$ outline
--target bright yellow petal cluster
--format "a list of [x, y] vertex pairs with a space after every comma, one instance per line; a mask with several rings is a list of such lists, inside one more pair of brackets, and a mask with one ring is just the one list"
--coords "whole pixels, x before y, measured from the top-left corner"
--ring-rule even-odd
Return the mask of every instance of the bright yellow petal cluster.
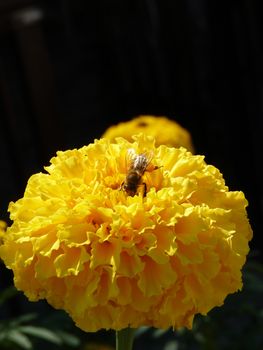
[[[10, 203], [9, 209], [13, 223], [7, 230], [0, 254], [7, 267], [13, 270], [15, 286], [24, 292], [30, 300], [34, 301], [45, 298], [53, 307], [65, 309], [81, 329], [88, 331], [96, 331], [102, 328], [122, 329], [128, 326], [135, 327], [146, 325], [160, 328], [185, 326], [191, 327], [194, 315], [198, 313], [205, 314], [212, 308], [222, 304], [226, 296], [242, 287], [241, 270], [249, 250], [248, 243], [252, 235], [246, 212], [247, 202], [242, 192], [229, 191], [220, 172], [214, 167], [205, 163], [203, 156], [193, 155], [184, 148], [155, 147], [153, 138], [138, 135], [133, 143], [121, 138], [112, 143], [106, 139], [97, 140], [92, 144], [78, 149], [57, 152], [57, 156], [51, 159], [51, 165], [46, 168], [47, 173], [34, 174], [29, 180], [23, 197], [14, 203]], [[129, 148], [133, 148], [138, 154], [150, 150], [154, 155], [152, 163], [160, 168], [150, 172], [145, 172], [143, 179], [147, 186], [147, 193], [145, 197], [140, 192], [132, 197], [119, 188], [127, 175], [126, 154]]]
[[5, 221], [1, 220], [0, 221], [0, 245], [3, 240], [6, 230], [7, 225]]
[[110, 139], [112, 142], [117, 137], [122, 137], [132, 142], [134, 135], [141, 133], [154, 137], [156, 141], [156, 147], [163, 144], [170, 147], [185, 147], [194, 154], [194, 149], [190, 133], [176, 122], [165, 117], [158, 117], [147, 115], [143, 115], [126, 122], [122, 122], [116, 125], [109, 127], [105, 132], [102, 137]]

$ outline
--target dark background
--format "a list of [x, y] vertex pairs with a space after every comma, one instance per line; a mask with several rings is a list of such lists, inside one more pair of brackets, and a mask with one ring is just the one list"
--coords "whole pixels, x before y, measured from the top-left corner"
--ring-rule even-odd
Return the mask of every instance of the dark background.
[[262, 108], [262, 1], [245, 0], [231, 1], [189, 0], [42, 0], [0, 0], [0, 168], [0, 202], [1, 218], [8, 220], [7, 208], [9, 201], [22, 197], [29, 176], [42, 170], [57, 150], [80, 147], [98, 137], [111, 125], [140, 114], [165, 115], [177, 121], [191, 132], [197, 153], [206, 155], [206, 160], [220, 169], [231, 190], [243, 190], [249, 202], [248, 214], [254, 231], [254, 238], [250, 246], [260, 251], [262, 228]]

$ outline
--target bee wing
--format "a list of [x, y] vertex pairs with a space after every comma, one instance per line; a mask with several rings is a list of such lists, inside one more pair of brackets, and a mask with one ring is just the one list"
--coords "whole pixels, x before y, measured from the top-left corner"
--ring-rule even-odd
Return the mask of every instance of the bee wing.
[[151, 151], [146, 151], [140, 155], [143, 156], [145, 158], [146, 162], [147, 166], [146, 164], [146, 168], [152, 160], [154, 155], [154, 153], [151, 149]]
[[137, 155], [134, 161], [134, 167], [142, 172], [144, 172], [147, 168], [151, 161], [153, 157], [153, 152], [149, 151], [147, 151], [141, 154]]
[[143, 153], [139, 154], [138, 155], [134, 149], [131, 148], [127, 150], [126, 159], [126, 163], [127, 169], [135, 168], [136, 169], [143, 171], [145, 171], [148, 166], [150, 163], [153, 157], [153, 151], [146, 151]]
[[133, 148], [129, 148], [127, 151], [126, 156], [126, 169], [129, 169], [133, 167], [135, 161], [137, 156], [138, 156], [134, 149]]

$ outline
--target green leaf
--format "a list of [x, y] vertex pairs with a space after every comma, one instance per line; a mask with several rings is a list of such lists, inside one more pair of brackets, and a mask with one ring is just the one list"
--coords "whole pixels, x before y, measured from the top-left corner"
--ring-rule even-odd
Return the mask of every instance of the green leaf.
[[11, 320], [9, 323], [9, 325], [10, 327], [14, 328], [20, 325], [20, 324], [28, 322], [36, 319], [37, 318], [37, 314], [33, 313], [29, 314], [25, 314], [21, 316]]
[[6, 338], [10, 341], [14, 343], [23, 349], [29, 350], [33, 349], [32, 343], [28, 337], [16, 330], [10, 330], [7, 334]]
[[170, 341], [166, 343], [164, 349], [165, 350], [177, 350], [179, 349], [179, 345], [177, 341]]
[[136, 330], [135, 336], [138, 337], [149, 331], [151, 328], [151, 327], [146, 326], [142, 326], [137, 329]]
[[0, 330], [0, 343], [6, 338], [7, 332], [6, 328], [5, 327], [1, 327]]
[[169, 331], [169, 329], [155, 329], [153, 333], [153, 337], [156, 338], [162, 337], [163, 335]]
[[37, 337], [56, 344], [59, 345], [63, 344], [62, 343], [62, 339], [55, 333], [47, 329], [42, 327], [28, 326], [21, 326], [18, 328], [20, 332], [25, 333], [32, 336]]
[[73, 347], [79, 347], [81, 342], [79, 338], [76, 336], [71, 334], [60, 330], [56, 332], [63, 342], [63, 344]]

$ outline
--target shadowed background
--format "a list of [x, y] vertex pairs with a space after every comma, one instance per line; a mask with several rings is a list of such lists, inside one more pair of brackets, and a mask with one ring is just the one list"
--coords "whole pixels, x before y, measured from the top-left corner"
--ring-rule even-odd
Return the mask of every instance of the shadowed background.
[[0, 152], [1, 161], [0, 202], [1, 218], [8, 220], [7, 207], [9, 202], [22, 196], [27, 180], [33, 173], [42, 171], [56, 151], [80, 147], [100, 137], [108, 126], [141, 114], [165, 115], [175, 120], [190, 131], [197, 153], [206, 155], [206, 160], [220, 169], [230, 190], [243, 190], [249, 202], [248, 212], [254, 232], [254, 238], [251, 244], [262, 258], [262, 176], [262, 22], [262, 2], [254, 0], [224, 1], [194, 0], [99, 0], [95, 1], [75, 0], [6, 0], [0, 2]]
[[250, 204], [248, 211], [255, 234], [254, 242], [259, 243], [262, 230], [262, 166], [261, 144], [262, 130], [262, 7], [261, 1], [245, 0], [228, 2], [201, 0], [139, 0], [121, 1], [47, 0], [43, 1], [17, 0], [0, 1], [0, 107], [1, 123], [0, 134], [1, 166], [1, 217], [7, 218], [6, 209], [8, 202], [22, 196], [27, 180], [31, 174], [42, 170], [57, 150], [79, 147], [99, 137], [108, 126], [139, 114], [166, 115], [176, 120], [191, 132], [197, 153], [206, 155], [206, 160], [221, 170], [231, 190], [244, 190]]

